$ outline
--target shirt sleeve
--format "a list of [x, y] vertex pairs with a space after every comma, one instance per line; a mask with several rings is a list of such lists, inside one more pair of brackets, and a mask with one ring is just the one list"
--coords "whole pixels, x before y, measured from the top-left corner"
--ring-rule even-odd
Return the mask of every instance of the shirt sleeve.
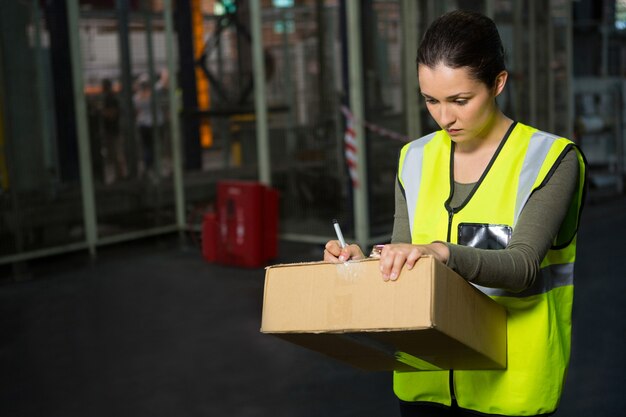
[[395, 192], [395, 208], [394, 219], [391, 243], [411, 243], [411, 238], [407, 206], [406, 199], [399, 181], [400, 180], [396, 179]]

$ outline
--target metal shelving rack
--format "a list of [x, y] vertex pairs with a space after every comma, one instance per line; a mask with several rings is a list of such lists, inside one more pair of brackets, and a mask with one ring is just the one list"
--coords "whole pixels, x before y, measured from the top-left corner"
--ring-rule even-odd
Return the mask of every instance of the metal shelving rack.
[[576, 79], [574, 85], [574, 93], [576, 108], [576, 139], [587, 159], [589, 166], [590, 192], [596, 192], [621, 194], [624, 190], [624, 137], [626, 118], [626, 107], [624, 103], [626, 96], [626, 82], [618, 77], [582, 77]]

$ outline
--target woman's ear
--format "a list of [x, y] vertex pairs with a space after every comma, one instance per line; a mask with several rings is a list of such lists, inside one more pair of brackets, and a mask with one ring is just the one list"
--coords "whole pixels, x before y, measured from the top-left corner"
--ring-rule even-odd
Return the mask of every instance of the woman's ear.
[[503, 90], [506, 84], [506, 82], [508, 78], [508, 72], [504, 70], [503, 69], [496, 77], [494, 84], [494, 97], [498, 96]]

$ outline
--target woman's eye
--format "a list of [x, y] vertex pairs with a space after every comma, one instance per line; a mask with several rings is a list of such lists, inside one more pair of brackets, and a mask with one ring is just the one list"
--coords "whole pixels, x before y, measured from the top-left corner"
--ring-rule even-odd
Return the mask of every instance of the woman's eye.
[[458, 105], [462, 105], [460, 106], [466, 105], [468, 101], [465, 99], [457, 99], [459, 100], [455, 100], [455, 103]]
[[434, 99], [425, 98], [425, 102], [428, 104], [434, 104], [438, 102]]

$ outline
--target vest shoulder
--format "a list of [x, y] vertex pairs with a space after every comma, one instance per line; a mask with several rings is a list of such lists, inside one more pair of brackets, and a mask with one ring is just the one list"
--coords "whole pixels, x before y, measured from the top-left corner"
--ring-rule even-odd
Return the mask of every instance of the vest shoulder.
[[534, 127], [523, 124], [524, 123], [517, 122], [516, 126], [512, 133], [517, 136], [522, 136], [531, 139], [538, 140], [561, 141], [568, 143], [574, 143], [570, 140], [562, 136], [541, 130]]
[[446, 136], [442, 134], [442, 131], [436, 131], [409, 142], [403, 146], [402, 151], [405, 152], [411, 149], [421, 148], [430, 142], [434, 139], [440, 140]]

